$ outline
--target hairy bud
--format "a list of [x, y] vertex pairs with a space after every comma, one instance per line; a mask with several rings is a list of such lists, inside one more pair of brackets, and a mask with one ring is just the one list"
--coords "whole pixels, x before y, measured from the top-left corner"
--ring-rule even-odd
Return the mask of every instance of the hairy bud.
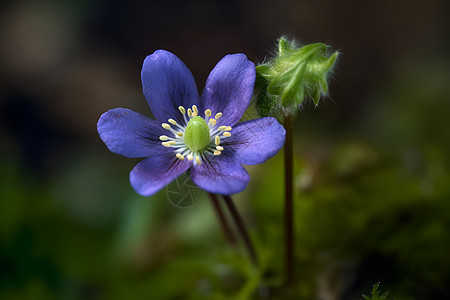
[[316, 43], [298, 47], [292, 42], [287, 41], [284, 37], [280, 37], [278, 47], [278, 55], [273, 59], [257, 67], [257, 81], [255, 85], [255, 89], [258, 95], [257, 104], [259, 111], [263, 114], [279, 105], [287, 113], [293, 114], [305, 99], [311, 99], [315, 105], [318, 105], [320, 98], [326, 96], [328, 92], [328, 78], [332, 71], [339, 52], [330, 53], [329, 46], [322, 43]]

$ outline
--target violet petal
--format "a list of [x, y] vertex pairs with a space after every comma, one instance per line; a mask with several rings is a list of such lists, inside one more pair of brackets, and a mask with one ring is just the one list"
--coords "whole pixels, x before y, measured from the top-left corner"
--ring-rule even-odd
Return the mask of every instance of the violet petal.
[[154, 194], [189, 169], [192, 162], [186, 160], [182, 161], [175, 157], [174, 153], [168, 153], [160, 155], [149, 157], [137, 164], [130, 173], [130, 180], [131, 184], [138, 194], [145, 196], [149, 196]]
[[214, 114], [222, 111], [223, 115], [218, 124], [232, 126], [238, 122], [249, 105], [253, 92], [255, 77], [255, 65], [243, 54], [232, 54], [226, 56], [220, 60], [208, 76], [203, 93], [201, 97], [201, 107], [204, 109], [211, 109]]
[[183, 62], [175, 55], [165, 50], [158, 50], [145, 58], [143, 65], [141, 75], [143, 91], [151, 110], [156, 119], [161, 122], [166, 122], [171, 118], [183, 124], [183, 118], [178, 108], [180, 106], [187, 108], [199, 103], [199, 97], [195, 82], [192, 74]]
[[230, 156], [221, 155], [216, 157], [211, 157], [205, 156], [201, 165], [197, 165], [191, 168], [191, 177], [194, 183], [203, 189], [211, 193], [226, 195], [229, 195], [241, 192], [245, 189], [250, 179], [249, 175], [242, 165]]
[[97, 125], [97, 129], [101, 139], [106, 145], [111, 152], [131, 158], [140, 157], [145, 157], [166, 152], [169, 150], [162, 145], [159, 136], [163, 134], [167, 134], [167, 130], [165, 130], [161, 127], [160, 123], [134, 111], [123, 108], [115, 108], [104, 113], [99, 119]]
[[230, 147], [236, 158], [241, 164], [250, 165], [259, 164], [276, 155], [279, 150], [283, 147], [285, 140], [285, 136], [286, 132], [284, 128], [275, 118], [270, 117], [266, 117], [240, 123], [233, 127], [231, 137], [223, 140], [221, 144], [225, 149], [225, 151]]

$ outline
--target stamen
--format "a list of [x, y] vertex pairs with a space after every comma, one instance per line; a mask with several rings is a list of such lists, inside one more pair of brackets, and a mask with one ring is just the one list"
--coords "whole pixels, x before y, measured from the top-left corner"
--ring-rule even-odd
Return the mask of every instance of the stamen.
[[[195, 163], [199, 165], [203, 163], [201, 158], [203, 151], [201, 147], [199, 149], [191, 148], [185, 144], [186, 142], [183, 138], [185, 135], [185, 131], [187, 124], [192, 122], [197, 121], [199, 113], [198, 107], [194, 105], [190, 108], [184, 109], [186, 108], [180, 105], [178, 109], [183, 116], [184, 122], [182, 121], [180, 125], [175, 119], [169, 118], [166, 123], [160, 124], [163, 128], [172, 132], [173, 136], [163, 135], [159, 136], [159, 138], [162, 142], [161, 144], [165, 147], [169, 147], [174, 146], [174, 151], [176, 158], [182, 161], [186, 158], [191, 162], [195, 159]], [[210, 156], [212, 153], [216, 156], [221, 155], [224, 150], [224, 146], [220, 146], [221, 138], [230, 137], [232, 128], [231, 126], [223, 126], [215, 127], [219, 120], [223, 116], [222, 112], [216, 113], [213, 119], [211, 109], [206, 109], [204, 112], [204, 118], [201, 120], [208, 122], [209, 127], [205, 127], [205, 129], [209, 134], [206, 143], [210, 143], [210, 136], [214, 137], [215, 149], [210, 146], [205, 149]], [[199, 153], [198, 150], [202, 150]], [[188, 119], [186, 116], [187, 112]]]
[[222, 126], [218, 127], [218, 130], [225, 131], [231, 131], [232, 129], [232, 127], [230, 126]]
[[192, 112], [193, 110], [192, 115], [193, 117], [198, 116], [198, 109], [196, 105], [193, 105], [192, 108]]

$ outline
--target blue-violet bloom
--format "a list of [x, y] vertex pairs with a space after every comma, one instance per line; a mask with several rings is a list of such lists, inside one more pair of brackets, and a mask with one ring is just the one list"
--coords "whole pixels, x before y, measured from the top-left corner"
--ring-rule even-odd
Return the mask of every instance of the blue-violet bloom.
[[144, 94], [156, 121], [126, 108], [115, 108], [103, 114], [98, 121], [97, 129], [101, 138], [110, 151], [130, 158], [145, 157], [145, 159], [136, 165], [130, 173], [130, 183], [139, 194], [146, 196], [154, 194], [189, 169], [191, 178], [196, 185], [211, 193], [229, 195], [243, 191], [249, 182], [249, 175], [241, 164], [248, 165], [259, 164], [274, 156], [283, 146], [285, 138], [285, 129], [274, 118], [268, 117], [238, 123], [251, 101], [255, 79], [255, 65], [243, 54], [230, 54], [221, 59], [209, 75], [203, 93], [200, 98], [192, 74], [182, 61], [176, 55], [164, 50], [158, 50], [144, 59], [141, 75]]

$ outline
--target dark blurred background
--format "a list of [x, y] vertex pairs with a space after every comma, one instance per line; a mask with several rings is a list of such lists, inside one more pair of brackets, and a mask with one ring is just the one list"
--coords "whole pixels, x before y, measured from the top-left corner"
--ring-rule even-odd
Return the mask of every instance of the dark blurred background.
[[0, 299], [287, 299], [278, 290], [282, 269], [282, 154], [263, 165], [248, 167], [252, 180], [247, 190], [235, 198], [255, 241], [266, 270], [259, 278], [245, 262], [245, 252], [228, 250], [206, 196], [190, 209], [177, 209], [167, 199], [165, 190], [150, 198], [138, 196], [128, 183], [128, 173], [137, 161], [111, 154], [98, 137], [95, 124], [102, 113], [114, 107], [127, 107], [147, 115], [151, 114], [141, 90], [140, 71], [143, 58], [157, 49], [166, 49], [180, 57], [192, 71], [200, 89], [209, 72], [225, 54], [242, 52], [257, 64], [274, 52], [277, 38], [286, 35], [302, 43], [323, 42], [342, 52], [330, 88], [330, 96], [317, 107], [305, 105], [296, 118], [295, 133], [296, 176], [297, 278], [295, 299], [360, 299], [377, 281], [397, 299], [450, 299], [450, 158], [450, 77], [449, 0], [389, 1], [234, 0], [222, 1], [54, 1], [4, 1], [0, 8]]

